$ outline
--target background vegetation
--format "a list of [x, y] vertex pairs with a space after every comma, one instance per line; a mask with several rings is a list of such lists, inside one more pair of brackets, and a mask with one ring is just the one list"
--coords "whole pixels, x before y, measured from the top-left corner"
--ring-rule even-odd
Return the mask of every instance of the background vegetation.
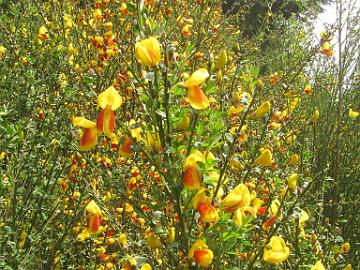
[[[0, 269], [322, 269], [318, 261], [327, 269], [355, 269], [359, 268], [360, 188], [359, 136], [360, 86], [359, 53], [359, 10], [354, 1], [336, 0], [338, 21], [321, 35], [313, 30], [314, 22], [323, 5], [331, 1], [212, 1], [208, 0], [188, 1], [122, 1], [112, 0], [80, 1], [12, 1], [0, 0]], [[115, 110], [116, 126], [115, 130], [98, 129], [98, 144], [88, 150], [79, 149], [85, 130], [76, 126], [75, 116], [100, 122], [100, 94], [112, 86], [121, 98], [121, 106]], [[201, 68], [208, 72], [197, 83], [207, 100], [200, 109], [191, 99], [189, 78]], [[147, 66], [137, 48], [150, 36], [159, 42], [160, 59], [152, 55], [154, 48], [145, 49], [154, 63]], [[274, 236], [283, 239], [283, 245], [270, 244]], [[265, 254], [278, 249], [277, 260]], [[90, 209], [91, 201], [99, 207]]]

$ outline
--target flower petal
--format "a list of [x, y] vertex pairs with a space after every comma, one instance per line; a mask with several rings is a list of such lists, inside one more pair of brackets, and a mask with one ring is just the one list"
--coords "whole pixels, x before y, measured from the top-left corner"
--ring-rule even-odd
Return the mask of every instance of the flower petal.
[[192, 73], [192, 75], [186, 80], [185, 85], [185, 87], [188, 88], [200, 85], [201, 84], [209, 77], [209, 75], [208, 71], [204, 68], [201, 68]]
[[94, 128], [96, 125], [96, 123], [92, 121], [85, 119], [87, 118], [81, 117], [76, 117], [74, 118], [73, 118], [72, 122], [74, 126], [77, 126], [85, 128]]
[[108, 106], [110, 106], [113, 111], [120, 107], [122, 105], [123, 101], [122, 97], [120, 95], [116, 89], [115, 90], [114, 86], [111, 86], [98, 95], [98, 106], [104, 109]]

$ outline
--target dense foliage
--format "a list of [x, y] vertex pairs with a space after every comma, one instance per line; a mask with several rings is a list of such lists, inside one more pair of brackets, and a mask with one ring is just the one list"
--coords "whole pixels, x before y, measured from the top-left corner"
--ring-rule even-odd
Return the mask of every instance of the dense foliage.
[[126, 0], [0, 1], [0, 269], [286, 269], [357, 269], [359, 265], [359, 211], [360, 171], [359, 152], [360, 120], [359, 11], [352, 1], [337, 1], [338, 22], [322, 33], [313, 33], [314, 19], [321, 9], [319, 1], [246, 1], [235, 9], [229, 9], [230, 2], [206, 0], [140, 1]]

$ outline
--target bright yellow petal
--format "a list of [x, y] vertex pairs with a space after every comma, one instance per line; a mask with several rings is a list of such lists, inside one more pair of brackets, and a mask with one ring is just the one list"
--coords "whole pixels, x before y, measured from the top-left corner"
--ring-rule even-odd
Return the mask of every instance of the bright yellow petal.
[[99, 206], [98, 206], [94, 200], [91, 200], [86, 207], [86, 210], [91, 213], [98, 216], [101, 216], [101, 210]]
[[77, 235], [77, 240], [79, 241], [83, 241], [85, 240], [91, 236], [91, 232], [87, 229], [85, 228], [81, 233]]
[[349, 115], [351, 118], [355, 118], [359, 116], [359, 112], [353, 111], [350, 107], [349, 111]]
[[326, 270], [326, 268], [324, 266], [321, 261], [317, 261], [315, 265], [310, 269], [313, 270]]
[[284, 261], [288, 258], [290, 250], [289, 249], [286, 245], [284, 239], [280, 237], [276, 236], [273, 236], [270, 240], [268, 244], [266, 246], [264, 250], [263, 257], [264, 261], [266, 262], [275, 264], [280, 263]]
[[185, 161], [184, 168], [191, 166], [196, 166], [198, 161], [204, 163], [205, 161], [205, 159], [202, 153], [196, 149], [193, 153], [188, 156]]
[[136, 57], [140, 63], [146, 66], [152, 66], [152, 59], [146, 47], [139, 43], [138, 42], [135, 46], [135, 51]]
[[189, 88], [192, 87], [197, 86], [203, 83], [209, 76], [209, 75], [208, 71], [204, 68], [201, 68], [192, 73], [192, 75], [186, 80], [185, 85], [185, 87]]
[[262, 166], [269, 166], [271, 165], [273, 161], [272, 158], [272, 154], [270, 150], [269, 149], [265, 149], [255, 161], [256, 164]]
[[81, 117], [76, 117], [74, 118], [73, 118], [72, 122], [74, 126], [77, 126], [85, 128], [92, 128], [96, 127], [96, 123], [92, 121], [85, 119], [87, 118]]
[[270, 101], [266, 101], [262, 103], [258, 109], [254, 111], [253, 116], [256, 119], [263, 117], [264, 115], [270, 112], [270, 106], [271, 108]]
[[99, 94], [98, 99], [98, 106], [104, 109], [108, 106], [112, 107], [111, 108], [111, 110], [115, 110], [121, 106], [123, 102], [123, 100], [116, 89], [112, 86], [106, 89], [106, 90]]

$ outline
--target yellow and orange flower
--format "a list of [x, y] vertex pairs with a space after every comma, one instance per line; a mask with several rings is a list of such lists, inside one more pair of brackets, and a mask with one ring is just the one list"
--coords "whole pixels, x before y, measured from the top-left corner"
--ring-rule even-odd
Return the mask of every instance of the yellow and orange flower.
[[209, 76], [209, 75], [208, 71], [204, 68], [200, 68], [194, 72], [193, 73], [186, 81], [184, 86], [188, 89], [188, 94], [187, 101], [190, 103], [191, 107], [197, 110], [205, 109], [209, 107], [210, 103], [207, 97], [202, 90], [200, 86]]
[[194, 190], [200, 187], [201, 185], [201, 176], [199, 168], [196, 166], [189, 166], [184, 169], [183, 176], [183, 181], [184, 187], [190, 190]]
[[328, 42], [324, 42], [322, 46], [321, 53], [327, 56], [331, 56], [333, 55], [333, 51], [330, 46], [330, 43]]
[[197, 150], [195, 150], [192, 154], [187, 157], [185, 161], [183, 175], [183, 181], [184, 187], [190, 190], [194, 190], [200, 188], [201, 184], [201, 175], [200, 170], [198, 167], [197, 162], [205, 162], [205, 159], [201, 153]]
[[136, 43], [135, 47], [135, 51], [136, 57], [140, 63], [146, 66], [150, 67], [158, 65], [160, 61], [160, 45], [157, 39], [153, 37], [149, 38]]
[[122, 157], [126, 157], [130, 156], [130, 155], [132, 152], [131, 147], [132, 145], [132, 141], [130, 137], [126, 137], [124, 142], [120, 149], [119, 148], [119, 153]]
[[102, 214], [100, 207], [98, 206], [94, 200], [91, 200], [85, 208], [88, 213], [88, 221], [87, 226], [77, 237], [78, 241], [82, 241], [86, 239], [91, 236], [91, 234], [99, 232], [98, 231], [100, 226]]
[[81, 117], [75, 117], [72, 122], [74, 126], [85, 128], [85, 130], [81, 139], [80, 144], [80, 149], [82, 150], [86, 150], [93, 149], [97, 145], [98, 139], [98, 130], [96, 127], [96, 123], [85, 118]]
[[210, 203], [199, 203], [197, 208], [200, 214], [200, 219], [204, 222], [212, 223], [216, 223], [219, 218], [219, 215], [217, 209]]
[[43, 41], [50, 37], [49, 36], [48, 30], [45, 26], [41, 26], [38, 31], [37, 39], [38, 43], [42, 44], [42, 40]]
[[98, 99], [98, 107], [104, 109], [100, 113], [97, 119], [97, 126], [98, 130], [103, 132], [107, 135], [110, 135], [114, 131], [115, 127], [115, 115], [114, 111], [121, 106], [123, 102], [122, 98], [113, 86], [111, 86], [101, 93], [99, 94]]
[[212, 263], [213, 257], [213, 253], [208, 247], [205, 243], [204, 241], [199, 239], [195, 241], [195, 242], [190, 249], [188, 253], [188, 257], [190, 260], [194, 260], [199, 266], [203, 267], [207, 267]]
[[306, 85], [304, 89], [304, 91], [307, 96], [311, 96], [312, 92], [312, 90], [311, 85]]

